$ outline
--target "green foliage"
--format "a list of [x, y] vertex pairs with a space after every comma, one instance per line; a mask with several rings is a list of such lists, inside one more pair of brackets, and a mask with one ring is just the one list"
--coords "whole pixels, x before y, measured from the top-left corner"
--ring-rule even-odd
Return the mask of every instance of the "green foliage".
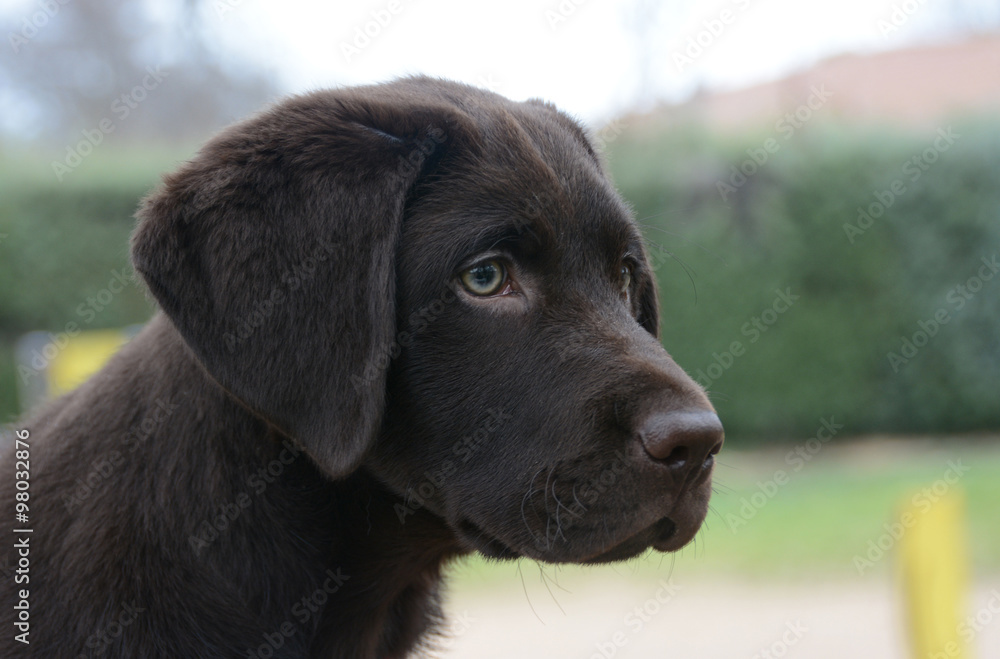
[[[663, 343], [684, 368], [707, 384], [731, 439], [771, 439], [814, 434], [821, 417], [835, 416], [852, 433], [871, 431], [914, 432], [966, 431], [1000, 427], [1000, 278], [985, 267], [981, 290], [972, 294], [980, 268], [1000, 254], [1000, 132], [995, 125], [972, 124], [956, 128], [959, 138], [818, 127], [792, 135], [749, 135], [729, 145], [681, 128], [626, 134], [612, 146], [610, 161], [622, 194], [634, 204], [655, 258], [667, 252], [659, 267]], [[779, 288], [800, 296], [785, 313], [770, 312]], [[886, 206], [884, 214], [859, 224], [859, 207], [874, 216], [880, 210], [875, 204]], [[757, 171], [743, 179], [733, 177], [734, 166]], [[771, 154], [761, 147], [772, 136], [779, 147]], [[923, 345], [921, 321], [934, 333]], [[937, 313], [947, 319], [934, 330]], [[922, 345], [904, 350], [904, 340]], [[965, 294], [955, 287], [970, 282]]]
[[[761, 133], [718, 139], [697, 126], [631, 127], [610, 144], [609, 162], [617, 183], [643, 224], [660, 284], [663, 343], [684, 368], [707, 383], [732, 441], [811, 437], [825, 416], [847, 425], [844, 435], [862, 432], [948, 432], [1000, 428], [1000, 276], [985, 282], [977, 293], [957, 293], [1000, 249], [1000, 131], [994, 123], [961, 125], [947, 149], [927, 152], [939, 135], [808, 126], [790, 136]], [[145, 321], [151, 309], [139, 285], [131, 285], [92, 315], [90, 303], [119, 272], [128, 275], [127, 243], [137, 202], [178, 159], [178, 152], [113, 152], [96, 153], [58, 183], [45, 161], [7, 154], [0, 162], [0, 241], [0, 422], [17, 415], [13, 341], [29, 330], [63, 331], [71, 321], [88, 330]], [[866, 209], [891, 192], [894, 181], [905, 188], [867, 229], [847, 235], [845, 224], [858, 225], [858, 208]], [[910, 358], [901, 348], [943, 309], [949, 320]], [[740, 184], [719, 192], [737, 168], [766, 153], [768, 159]], [[890, 362], [891, 351], [907, 361]]]
[[[0, 422], [10, 421], [19, 414], [14, 344], [22, 334], [41, 329], [57, 335], [71, 329], [86, 330], [122, 326], [147, 320], [151, 308], [141, 287], [133, 280], [128, 260], [128, 239], [134, 223], [132, 216], [141, 197], [157, 183], [156, 169], [170, 169], [172, 159], [162, 154], [95, 155], [59, 183], [46, 164], [30, 157], [16, 159], [8, 153], [0, 165], [0, 306]], [[123, 287], [118, 282], [120, 278], [129, 283]]]

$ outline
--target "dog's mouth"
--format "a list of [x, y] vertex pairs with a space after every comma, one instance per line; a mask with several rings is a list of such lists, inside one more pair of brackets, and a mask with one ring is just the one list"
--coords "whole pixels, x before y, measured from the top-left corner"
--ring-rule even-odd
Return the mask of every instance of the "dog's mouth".
[[672, 517], [664, 517], [653, 524], [607, 550], [578, 562], [588, 564], [598, 564], [625, 560], [635, 557], [651, 548], [661, 552], [672, 552], [680, 549], [693, 539], [700, 525], [696, 525], [692, 527], [680, 526]]
[[599, 564], [626, 560], [639, 555], [651, 548], [661, 552], [669, 552], [678, 550], [689, 542], [697, 531], [698, 525], [689, 530], [680, 530], [676, 522], [669, 517], [664, 517], [653, 524], [645, 528], [608, 549], [604, 549], [595, 554], [569, 558], [561, 551], [553, 554], [550, 547], [542, 545], [522, 550], [515, 549], [484, 530], [469, 519], [462, 519], [457, 525], [458, 534], [468, 546], [488, 558], [499, 560], [511, 560], [524, 557], [547, 562], [572, 562], [584, 564]]
[[677, 534], [677, 525], [670, 517], [664, 517], [655, 523], [614, 546], [593, 556], [584, 559], [578, 562], [586, 564], [599, 564], [630, 559], [644, 552], [651, 547], [663, 551], [669, 551], [669, 548], [660, 549], [660, 547], [672, 547], [673, 541]]
[[525, 555], [516, 551], [503, 542], [487, 533], [466, 517], [457, 523], [457, 530], [461, 539], [472, 548], [480, 552], [484, 557], [500, 560], [511, 560], [519, 558]]

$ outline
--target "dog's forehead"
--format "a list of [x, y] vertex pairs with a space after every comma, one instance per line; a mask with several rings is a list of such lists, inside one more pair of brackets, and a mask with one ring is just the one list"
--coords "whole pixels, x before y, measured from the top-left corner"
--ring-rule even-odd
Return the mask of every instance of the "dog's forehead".
[[570, 234], [577, 249], [598, 248], [619, 251], [641, 239], [628, 206], [617, 193], [583, 131], [575, 122], [548, 105], [535, 102], [514, 103], [508, 101], [475, 109], [480, 148], [456, 153], [436, 180], [428, 197], [436, 219], [428, 230], [436, 229], [466, 243], [457, 248], [472, 252], [484, 242], [512, 232], [528, 234], [550, 248], [564, 247]]

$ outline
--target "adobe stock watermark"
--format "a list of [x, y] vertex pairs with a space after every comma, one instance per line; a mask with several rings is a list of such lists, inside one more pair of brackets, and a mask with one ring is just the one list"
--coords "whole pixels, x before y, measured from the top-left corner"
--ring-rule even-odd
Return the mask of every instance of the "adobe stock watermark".
[[880, 32], [883, 38], [887, 38], [893, 33], [897, 31], [909, 22], [914, 15], [927, 4], [927, 0], [903, 0], [903, 2], [897, 4], [895, 3], [891, 6], [891, 10], [887, 18], [882, 18], [876, 21], [876, 26]]
[[545, 10], [544, 15], [549, 26], [550, 31], [556, 31], [560, 26], [568, 21], [576, 12], [578, 8], [586, 4], [589, 0], [561, 0], [556, 6]]
[[403, 503], [397, 503], [392, 507], [402, 525], [406, 523], [406, 518], [425, 506], [428, 500], [442, 488], [446, 479], [457, 473], [461, 465], [466, 464], [471, 458], [486, 442], [491, 435], [505, 423], [513, 419], [511, 415], [500, 409], [488, 409], [487, 419], [474, 431], [456, 441], [452, 446], [452, 453], [455, 459], [444, 459], [435, 471], [424, 472], [424, 479], [418, 485], [408, 488], [403, 498]]
[[499, 93], [504, 87], [503, 83], [495, 78], [493, 73], [486, 73], [477, 77], [475, 81], [475, 86], [485, 89], [491, 92]]
[[[553, 515], [546, 506], [547, 494], [543, 500], [546, 530], [544, 539], [532, 531], [535, 548], [541, 551], [547, 551], [553, 548], [560, 536], [566, 541], [564, 533], [577, 525], [600, 498], [618, 484], [620, 478], [629, 473], [629, 458], [616, 449], [614, 460], [602, 469], [600, 473], [586, 481], [578, 483], [578, 489], [574, 487], [572, 503], [565, 504], [555, 496], [554, 484], [552, 494], [556, 504], [556, 509]], [[550, 535], [550, 521], [554, 519], [556, 523]], [[534, 491], [529, 497], [529, 503], [534, 495]], [[561, 509], [565, 511], [565, 516], [560, 514]]]
[[927, 659], [951, 659], [955, 657], [967, 656], [967, 647], [971, 646], [977, 636], [995, 621], [1000, 613], [1000, 591], [994, 589], [989, 593], [990, 597], [985, 605], [959, 622], [956, 626], [956, 632], [961, 639], [961, 644], [954, 641], [948, 641], [940, 651], [933, 651], [927, 655]]
[[435, 640], [435, 645], [445, 650], [451, 649], [454, 645], [456, 640], [466, 634], [472, 627], [476, 620], [468, 610], [463, 610], [460, 614], [454, 617], [449, 617], [445, 625], [439, 628], [440, 637]]
[[960, 459], [947, 461], [945, 473], [929, 486], [923, 488], [912, 497], [910, 502], [916, 513], [909, 510], [902, 513], [897, 521], [883, 524], [884, 533], [875, 538], [869, 540], [863, 554], [855, 554], [852, 560], [857, 572], [862, 576], [885, 556], [905, 534], [909, 529], [916, 525], [922, 515], [927, 514], [972, 468], [964, 465]]
[[[792, 293], [790, 286], [783, 290], [776, 289], [777, 294], [771, 305], [758, 315], [754, 316], [742, 325], [740, 329], [741, 335], [749, 338], [749, 346], [755, 343], [777, 322], [780, 317], [790, 309], [801, 296]], [[735, 364], [737, 359], [746, 354], [747, 346], [737, 339], [729, 345], [728, 349], [720, 353], [712, 352], [713, 362], [704, 368], [698, 370], [694, 378], [703, 388], [707, 389]]]
[[848, 241], [852, 244], [873, 226], [875, 222], [885, 214], [886, 210], [894, 204], [896, 199], [908, 190], [904, 178], [912, 184], [919, 180], [962, 136], [957, 133], [949, 126], [945, 129], [938, 128], [937, 136], [927, 148], [904, 162], [901, 168], [903, 177], [893, 180], [886, 189], [873, 191], [874, 200], [864, 208], [857, 206], [858, 216], [855, 223], [845, 222], [842, 226]]
[[87, 638], [85, 645], [90, 651], [78, 655], [76, 659], [88, 659], [103, 656], [115, 641], [122, 636], [127, 628], [134, 623], [141, 613], [146, 612], [146, 608], [138, 606], [135, 602], [131, 601], [124, 604], [112, 620], [104, 627]]
[[17, 370], [23, 384], [45, 371], [49, 366], [68, 346], [73, 338], [77, 336], [84, 330], [84, 326], [91, 324], [103, 310], [110, 306], [116, 297], [122, 293], [126, 287], [135, 284], [134, 273], [127, 274], [121, 270], [110, 270], [111, 277], [106, 285], [77, 306], [75, 312], [81, 319], [82, 324], [72, 320], [65, 324], [62, 331], [48, 334], [50, 340], [39, 349], [32, 349], [27, 356], [28, 363], [19, 364]]
[[[91, 497], [104, 483], [108, 482], [115, 472], [126, 462], [125, 455], [122, 451], [114, 449], [92, 460], [90, 471], [82, 478], [77, 478], [74, 483], [76, 487], [69, 494], [62, 494], [62, 500], [67, 512], [71, 513]], [[134, 453], [152, 434], [160, 426], [175, 413], [180, 406], [178, 403], [159, 398], [141, 421], [131, 426], [123, 442], [123, 448], [127, 448], [128, 455]]]
[[750, 521], [778, 494], [781, 489], [791, 481], [791, 477], [802, 470], [822, 449], [830, 441], [844, 428], [844, 424], [836, 423], [835, 417], [820, 418], [820, 426], [814, 436], [786, 453], [784, 461], [791, 469], [777, 469], [769, 479], [756, 482], [757, 491], [747, 497], [741, 497], [738, 513], [727, 513], [725, 517], [726, 523], [733, 535]]
[[424, 136], [405, 157], [401, 155], [397, 157], [396, 166], [390, 175], [393, 179], [409, 181], [422, 167], [428, 156], [434, 153], [447, 139], [447, 135], [444, 130], [436, 126], [428, 127]]
[[735, 5], [736, 9], [724, 8], [714, 17], [703, 20], [699, 30], [688, 38], [683, 48], [672, 51], [671, 56], [678, 72], [683, 72], [684, 68], [692, 64], [714, 45], [717, 41], [737, 19], [739, 12], [746, 11], [750, 6], [752, 0], [733, 0], [731, 4]]
[[929, 318], [917, 321], [917, 329], [909, 336], [900, 336], [900, 346], [898, 351], [887, 352], [887, 359], [894, 373], [898, 373], [940, 332], [942, 327], [954, 319], [952, 314], [961, 311], [972, 298], [983, 289], [985, 282], [991, 281], [1000, 270], [999, 255], [995, 253], [990, 257], [983, 256], [979, 268], [965, 282], [954, 287], [945, 296], [945, 302], [953, 308], [949, 312], [949, 306], [939, 307]]
[[196, 555], [200, 556], [202, 552], [220, 538], [241, 517], [242, 513], [253, 505], [254, 497], [259, 497], [268, 489], [303, 452], [303, 448], [292, 439], [285, 439], [282, 443], [282, 450], [265, 465], [247, 477], [246, 484], [249, 489], [238, 492], [231, 501], [226, 501], [216, 506], [216, 514], [202, 521], [195, 526], [195, 531], [188, 538], [189, 545]]
[[37, 2], [39, 9], [22, 18], [18, 32], [9, 32], [8, 40], [15, 55], [19, 54], [22, 47], [37, 36], [59, 12], [63, 7], [73, 0], [41, 0]]
[[225, 20], [228, 14], [234, 11], [243, 4], [245, 0], [213, 0], [212, 6], [217, 18], [220, 20]]
[[361, 374], [351, 375], [350, 380], [356, 391], [360, 392], [384, 373], [393, 359], [397, 358], [403, 350], [411, 346], [418, 335], [424, 331], [442, 315], [449, 305], [458, 298], [449, 279], [443, 283], [442, 291], [438, 297], [410, 314], [405, 327], [398, 331], [391, 342], [377, 347], [375, 356], [367, 361]]
[[[674, 583], [672, 578], [659, 580], [657, 589], [652, 596], [648, 598], [623, 617], [623, 624], [631, 632], [631, 636], [637, 634], [675, 598], [681, 589], [680, 585]], [[606, 640], [598, 642], [595, 646], [595, 652], [590, 655], [588, 659], [611, 659], [617, 655], [619, 651], [627, 645], [631, 637], [623, 631], [617, 631]]]
[[313, 618], [322, 612], [324, 606], [331, 596], [337, 593], [351, 577], [343, 573], [342, 568], [338, 567], [336, 571], [328, 568], [325, 573], [325, 580], [312, 592], [304, 596], [292, 606], [291, 613], [294, 619], [284, 620], [275, 631], [262, 634], [263, 642], [255, 648], [248, 648], [244, 656], [248, 659], [269, 659], [275, 656], [275, 652], [284, 647], [288, 640], [296, 635], [300, 628], [309, 629], [308, 625]]
[[65, 176], [76, 169], [97, 147], [103, 143], [106, 137], [115, 131], [120, 122], [125, 121], [138, 106], [148, 98], [150, 92], [154, 91], [170, 73], [159, 68], [147, 67], [146, 74], [139, 83], [113, 101], [110, 106], [110, 115], [101, 119], [95, 127], [82, 130], [82, 139], [74, 145], [67, 145], [65, 157], [61, 161], [57, 160], [52, 161], [51, 166], [57, 180], [61, 182]]
[[788, 655], [790, 649], [798, 643], [805, 635], [810, 630], [799, 620], [793, 621], [786, 621], [785, 628], [778, 639], [761, 649], [751, 657], [753, 659], [779, 659]]
[[315, 277], [321, 264], [329, 259], [337, 250], [340, 244], [330, 242], [321, 237], [316, 237], [316, 244], [307, 256], [283, 272], [279, 278], [279, 282], [273, 286], [267, 295], [257, 300], [247, 315], [238, 322], [233, 332], [223, 333], [223, 339], [228, 351], [233, 354], [243, 342], [252, 336], [264, 323], [269, 318], [289, 300], [289, 296]]
[[[988, 600], [984, 606], [958, 623], [957, 632], [966, 644], [971, 644], [977, 635], [1000, 618], [1000, 590], [992, 589]], [[943, 659], [960, 655], [960, 649], [953, 647], [954, 643], [948, 643], [945, 648], [945, 653], [932, 654], [929, 659]]]
[[[775, 136], [766, 138], [760, 146], [748, 148], [746, 152], [749, 157], [737, 165], [731, 165], [728, 178], [717, 182], [716, 187], [723, 201], [727, 201], [728, 196], [738, 190], [779, 152], [782, 145]], [[792, 138], [798, 129], [802, 128], [814, 115], [819, 110], [825, 106], [829, 99], [833, 96], [833, 92], [827, 90], [825, 84], [817, 86], [813, 85], [806, 100], [792, 111], [785, 113], [775, 124], [774, 131], [786, 141]]]
[[614, 119], [603, 126], [595, 132], [590, 135], [590, 140], [595, 152], [599, 154], [605, 153], [609, 145], [617, 140], [624, 130], [622, 124], [619, 119]]
[[355, 26], [351, 40], [342, 40], [339, 45], [342, 54], [348, 63], [361, 54], [390, 25], [403, 9], [405, 3], [401, 0], [389, 0], [384, 7], [370, 12], [370, 19], [365, 21], [362, 25]]

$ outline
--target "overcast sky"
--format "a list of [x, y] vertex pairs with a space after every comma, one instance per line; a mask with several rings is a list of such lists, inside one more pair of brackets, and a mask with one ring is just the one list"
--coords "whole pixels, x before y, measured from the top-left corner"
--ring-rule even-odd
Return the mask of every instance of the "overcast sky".
[[[424, 73], [486, 86], [515, 99], [543, 96], [590, 123], [600, 123], [624, 111], [645, 107], [658, 100], [680, 101], [699, 88], [722, 89], [746, 86], [800, 69], [819, 59], [840, 53], [881, 50], [941, 37], [955, 8], [992, 13], [995, 25], [997, 6], [992, 0], [732, 0], [514, 0], [484, 3], [455, 0], [371, 0], [322, 2], [314, 0], [202, 0], [203, 24], [220, 53], [249, 66], [269, 69], [280, 78], [284, 92], [379, 81], [411, 73]], [[74, 0], [0, 0], [0, 11], [13, 18], [31, 16], [47, 3], [66, 3]], [[166, 21], [177, 11], [177, 0], [148, 0], [148, 5]]]
[[[216, 0], [205, 8], [219, 25], [219, 34], [231, 48], [279, 71], [289, 90], [384, 80], [402, 74], [421, 72], [488, 86], [513, 98], [545, 97], [588, 121], [599, 121], [650, 99], [678, 100], [702, 85], [715, 88], [740, 87], [782, 75], [824, 57], [844, 51], [867, 51], [891, 48], [932, 37], [941, 23], [941, 0], [843, 0], [824, 2], [797, 0], [650, 1], [630, 0], [510, 0], [500, 3], [477, 3], [458, 0], [371, 0], [323, 3], [305, 1]], [[690, 38], [706, 44], [686, 61]], [[893, 7], [904, 4], [912, 13], [897, 11], [898, 28], [892, 25]]]

